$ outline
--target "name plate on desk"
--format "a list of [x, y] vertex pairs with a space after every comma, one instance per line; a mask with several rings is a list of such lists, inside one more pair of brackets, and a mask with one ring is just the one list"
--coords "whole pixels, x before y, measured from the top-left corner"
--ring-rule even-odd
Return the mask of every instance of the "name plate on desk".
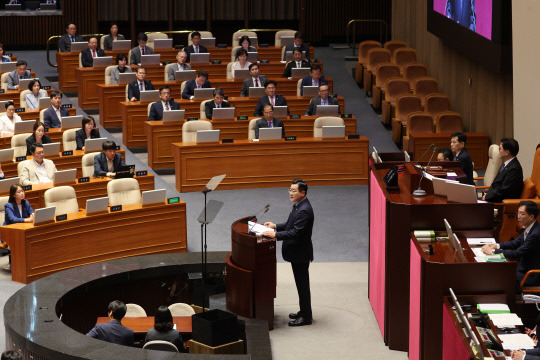
[[147, 170], [144, 170], [140, 171], [136, 171], [136, 176], [146, 176], [148, 174]]
[[346, 114], [345, 113], [341, 114], [341, 117], [344, 118], [351, 118], [352, 116], [352, 114]]
[[68, 109], [72, 108], [72, 105], [70, 104], [63, 104], [62, 106], [61, 104], [62, 108]]
[[23, 189], [24, 191], [28, 191], [32, 190], [32, 185], [25, 185], [27, 186], [23, 186]]
[[73, 150], [68, 150], [70, 151], [64, 151], [62, 152], [62, 156], [72, 156], [73, 154]]
[[168, 204], [173, 204], [178, 203], [180, 202], [180, 198], [178, 197], [174, 197], [172, 198], [168, 198], [167, 201]]
[[214, 64], [221, 64], [221, 60], [211, 60], [211, 63]]
[[16, 113], [21, 113], [25, 112], [25, 108], [18, 108], [16, 109], [15, 110]]
[[248, 116], [242, 115], [243, 116], [239, 116], [238, 115], [237, 120], [248, 120]]
[[20, 157], [16, 157], [15, 160], [16, 162], [20, 162], [25, 160], [28, 158], [25, 156], [18, 156]]
[[264, 59], [260, 60], [260, 63], [265, 64], [271, 62], [267, 59]]
[[62, 221], [67, 220], [67, 214], [64, 214], [56, 216], [56, 221]]
[[78, 183], [86, 183], [90, 181], [90, 177], [82, 177], [78, 179]]
[[41, 87], [43, 88], [41, 89], [46, 90], [50, 90], [51, 88], [51, 86], [47, 85]]
[[285, 139], [285, 141], [296, 141], [296, 136], [286, 136]]
[[195, 121], [199, 119], [196, 117], [190, 117], [186, 120], [189, 121]]
[[111, 206], [110, 211], [113, 212], [121, 211], [122, 209], [122, 205], [114, 205], [116, 206]]
[[290, 115], [290, 119], [300, 119], [301, 117], [301, 115], [297, 114], [292, 114], [294, 115]]
[[230, 138], [226, 138], [222, 139], [222, 142], [223, 144], [228, 143], [234, 143], [234, 139]]
[[350, 134], [349, 136], [348, 134], [348, 139], [351, 140], [356, 140], [360, 139], [360, 135], [358, 134]]
[[0, 94], [4, 93], [6, 91], [4, 89], [0, 89]]
[[117, 152], [118, 151], [122, 149], [121, 148], [118, 144], [116, 147]]

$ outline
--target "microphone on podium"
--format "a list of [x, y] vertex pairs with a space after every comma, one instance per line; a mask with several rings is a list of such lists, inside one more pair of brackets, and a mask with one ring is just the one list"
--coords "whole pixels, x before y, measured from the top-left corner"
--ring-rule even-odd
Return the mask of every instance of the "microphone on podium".
[[[419, 182], [418, 189], [413, 192], [413, 196], [418, 197], [422, 197], [427, 195], [426, 191], [421, 188], [421, 183], [424, 177], [425, 173], [426, 172], [422, 171], [422, 177], [421, 177]], [[430, 150], [433, 146], [433, 152], [426, 166], [426, 170], [424, 171], [427, 171], [427, 167], [429, 167], [431, 161], [434, 155], [438, 149], [437, 148], [433, 143], [430, 147]]]
[[[248, 219], [248, 223], [250, 221], [256, 220], [259, 215], [262, 215], [268, 212], [270, 205], [271, 204], [266, 204], [264, 208], [260, 210], [255, 214]], [[252, 226], [248, 228], [248, 232], [251, 232], [256, 223], [256, 221]]]
[[431, 149], [435, 147], [435, 151], [438, 149], [436, 148], [434, 143], [432, 143], [428, 149], [424, 152], [414, 164], [415, 167], [420, 161]]

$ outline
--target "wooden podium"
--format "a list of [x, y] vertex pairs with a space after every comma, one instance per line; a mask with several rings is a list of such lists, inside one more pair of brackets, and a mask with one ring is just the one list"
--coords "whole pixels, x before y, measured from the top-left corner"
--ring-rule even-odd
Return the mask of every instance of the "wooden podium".
[[257, 237], [248, 233], [248, 222], [249, 216], [236, 221], [231, 225], [232, 236], [232, 252], [226, 257], [226, 305], [229, 310], [241, 316], [260, 319], [268, 321], [269, 330], [273, 330], [274, 306], [274, 299], [276, 295], [276, 248], [275, 239], [263, 238], [262, 242], [257, 242]]

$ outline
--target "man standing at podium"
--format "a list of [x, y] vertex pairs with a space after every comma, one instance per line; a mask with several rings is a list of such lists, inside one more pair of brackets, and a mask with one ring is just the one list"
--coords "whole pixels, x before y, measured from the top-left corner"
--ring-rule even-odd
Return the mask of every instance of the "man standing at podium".
[[267, 222], [263, 225], [276, 230], [274, 231], [265, 231], [263, 235], [271, 237], [275, 237], [279, 241], [283, 241], [282, 250], [282, 255], [285, 260], [291, 262], [293, 272], [299, 297], [300, 311], [296, 313], [289, 314], [289, 318], [293, 320], [288, 323], [289, 326], [302, 326], [312, 324], [312, 316], [311, 301], [309, 279], [309, 266], [311, 261], [313, 261], [313, 249], [311, 237], [314, 219], [314, 215], [313, 210], [307, 196], [308, 185], [301, 179], [293, 180], [289, 190], [290, 199], [294, 204], [288, 219], [285, 223], [277, 224], [271, 222]]

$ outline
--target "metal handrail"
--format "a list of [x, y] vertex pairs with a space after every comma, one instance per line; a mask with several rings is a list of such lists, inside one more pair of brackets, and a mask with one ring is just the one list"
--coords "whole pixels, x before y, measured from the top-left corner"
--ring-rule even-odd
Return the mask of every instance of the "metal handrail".
[[[348, 46], [352, 48], [354, 57], [356, 54], [356, 23], [379, 23], [379, 39], [381, 43], [388, 39], [388, 24], [386, 21], [379, 19], [353, 19], [348, 22], [346, 30], [346, 38]], [[353, 40], [352, 45], [349, 40], [351, 24], [353, 26], [352, 35]], [[383, 25], [384, 27], [384, 41], [383, 40]]]
[[[56, 67], [58, 66], [57, 64], [53, 64], [50, 62], [49, 55], [50, 47], [50, 43], [52, 39], [57, 39], [63, 36], [64, 35], [56, 35], [48, 38], [46, 45], [47, 60], [48, 64], [52, 67]], [[106, 34], [84, 34], [78, 36], [87, 37], [100, 37]], [[57, 51], [58, 53], [58, 48]]]

